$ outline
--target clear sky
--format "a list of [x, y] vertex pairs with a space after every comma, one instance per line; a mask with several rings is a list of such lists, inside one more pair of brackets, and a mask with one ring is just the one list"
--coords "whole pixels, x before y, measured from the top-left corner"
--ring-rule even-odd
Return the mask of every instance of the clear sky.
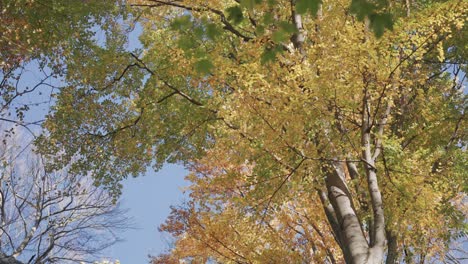
[[120, 260], [122, 264], [133, 264], [148, 263], [148, 254], [156, 255], [169, 248], [170, 236], [166, 234], [162, 234], [158, 232], [158, 226], [164, 222], [170, 211], [170, 206], [173, 205], [181, 204], [187, 195], [183, 194], [182, 189], [187, 186], [187, 182], [183, 180], [187, 172], [183, 167], [175, 165], [167, 164], [157, 173], [150, 171], [144, 176], [134, 178], [130, 178], [124, 181], [124, 185], [123, 194], [121, 199], [123, 208], [129, 208], [128, 215], [134, 219], [137, 229], [129, 230], [121, 235], [125, 241], [115, 245], [109, 249], [109, 255], [114, 259]]

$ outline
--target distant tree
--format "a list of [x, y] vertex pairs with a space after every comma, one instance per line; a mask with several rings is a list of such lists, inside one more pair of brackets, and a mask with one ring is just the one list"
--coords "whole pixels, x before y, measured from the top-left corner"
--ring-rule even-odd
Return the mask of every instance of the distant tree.
[[21, 147], [11, 138], [6, 144], [0, 144], [0, 253], [5, 257], [21, 260], [25, 263], [76, 263], [80, 262], [91, 263], [98, 257], [103, 250], [119, 241], [118, 233], [130, 227], [130, 222], [125, 213], [106, 191], [93, 185], [92, 179], [87, 175], [78, 175], [70, 173], [65, 169], [58, 171], [48, 171], [44, 166], [44, 160], [42, 156], [37, 154], [29, 147]]

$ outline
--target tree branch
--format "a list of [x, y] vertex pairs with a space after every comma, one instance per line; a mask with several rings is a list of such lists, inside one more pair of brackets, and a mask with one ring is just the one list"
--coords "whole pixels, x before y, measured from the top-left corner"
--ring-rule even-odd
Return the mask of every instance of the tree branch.
[[[227, 19], [225, 15], [222, 11], [206, 6], [202, 7], [196, 7], [188, 6], [181, 4], [173, 2], [154, 0], [147, 0], [158, 4], [157, 6], [165, 5], [170, 6], [181, 8], [185, 10], [192, 11], [200, 12], [205, 11], [209, 11], [215, 14], [220, 18], [221, 22], [226, 30], [241, 38], [246, 42], [252, 40], [253, 38], [245, 35], [238, 31]], [[150, 4], [148, 7], [152, 7]]]

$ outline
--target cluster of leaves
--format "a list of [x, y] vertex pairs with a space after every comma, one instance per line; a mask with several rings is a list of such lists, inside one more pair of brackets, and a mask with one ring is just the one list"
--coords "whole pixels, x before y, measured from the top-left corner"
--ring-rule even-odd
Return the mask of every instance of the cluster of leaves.
[[[23, 120], [30, 107], [21, 99], [28, 94], [38, 97], [45, 93], [45, 88], [57, 88], [51, 85], [52, 81], [57, 80], [61, 81], [66, 69], [64, 61], [74, 55], [75, 51], [89, 48], [101, 40], [96, 37], [96, 32], [100, 29], [108, 35], [107, 43], [112, 32], [118, 30], [118, 22], [127, 15], [121, 2], [112, 0], [106, 1], [69, 1], [43, 0], [39, 1], [33, 0], [5, 0], [0, 3], [0, 107], [2, 116], [9, 115], [8, 121], [25, 126]], [[123, 37], [122, 32], [115, 32], [118, 36]], [[41, 74], [31, 75], [30, 71]], [[34, 76], [38, 78], [35, 84]], [[43, 73], [44, 77], [37, 77]]]
[[[466, 39], [462, 33], [466, 32], [467, 1], [447, 1], [418, 6], [411, 16], [395, 15], [398, 20], [391, 24], [388, 12], [401, 9], [401, 4], [380, 2], [348, 1], [175, 1], [139, 0], [131, 3], [143, 21], [143, 53], [114, 56], [115, 49], [86, 52], [87, 59], [72, 65], [68, 79], [74, 84], [61, 92], [56, 106], [45, 125], [51, 136], [41, 138], [39, 145], [44, 152], [61, 154], [58, 165], [74, 160], [76, 172], [94, 171], [98, 183], [106, 185], [119, 195], [119, 182], [124, 176], [141, 174], [149, 164], [158, 168], [166, 162], [182, 162], [191, 169], [191, 201], [183, 208], [175, 209], [162, 230], [170, 232], [176, 239], [174, 250], [155, 259], [155, 263], [177, 263], [180, 259], [228, 263], [301, 262], [335, 262], [350, 261], [352, 243], [347, 240], [345, 220], [358, 219], [357, 231], [353, 235], [363, 238], [366, 255], [373, 249], [386, 250], [387, 261], [443, 258], [453, 240], [464, 228], [464, 206], [462, 202], [466, 194], [466, 97], [459, 82], [446, 71], [466, 68]], [[386, 234], [386, 242], [376, 243], [376, 231]], [[350, 199], [344, 212], [339, 201], [343, 197]], [[381, 35], [391, 25], [394, 31]], [[337, 198], [337, 189], [344, 194]]]
[[119, 8], [115, 1], [91, 1], [88, 3], [84, 2], [48, 0], [44, 1], [28, 0], [7, 0], [0, 3], [1, 14], [0, 18], [1, 22], [0, 30], [2, 33], [0, 41], [1, 48], [0, 53], [2, 70], [5, 72], [23, 62], [43, 56], [52, 57], [57, 60], [71, 49], [80, 47], [81, 42], [91, 39], [94, 34], [93, 27], [103, 25], [105, 21], [109, 23], [120, 13]]
[[[79, 60], [87, 56], [87, 52], [109, 50], [115, 55], [123, 48], [126, 36], [121, 27], [123, 21], [128, 15], [124, 1], [116, 0], [89, 1], [53, 0], [1, 0], [0, 5], [0, 120], [3, 139], [0, 154], [0, 262], [19, 260], [30, 263], [77, 263], [94, 261], [103, 250], [118, 240], [114, 233], [128, 227], [128, 222], [123, 211], [119, 210], [114, 198], [103, 188], [93, 185], [93, 178], [88, 174], [73, 174], [68, 168], [68, 164], [61, 164], [60, 169], [45, 168], [46, 158], [35, 153], [31, 148], [31, 141], [26, 137], [16, 140], [23, 130], [17, 127], [21, 126], [34, 135], [45, 131], [30, 127], [41, 122], [27, 122], [24, 117], [29, 114], [35, 119], [43, 119], [45, 114], [38, 106], [46, 95], [45, 89], [50, 90], [50, 98], [45, 99], [48, 104], [54, 101], [53, 96], [60, 91], [53, 83], [66, 81], [70, 86], [75, 83], [66, 80], [65, 73], [70, 78], [82, 64]], [[48, 152], [52, 158], [55, 153]]]

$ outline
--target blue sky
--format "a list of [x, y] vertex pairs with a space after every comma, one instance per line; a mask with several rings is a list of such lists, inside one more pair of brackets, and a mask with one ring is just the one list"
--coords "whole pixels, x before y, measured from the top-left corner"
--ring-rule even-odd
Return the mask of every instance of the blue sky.
[[122, 234], [122, 238], [126, 241], [115, 245], [108, 250], [109, 255], [114, 259], [120, 260], [122, 264], [131, 264], [148, 263], [148, 254], [156, 255], [169, 248], [169, 244], [171, 240], [169, 235], [157, 232], [158, 226], [164, 222], [170, 211], [170, 206], [182, 203], [187, 196], [183, 194], [182, 189], [189, 184], [183, 179], [187, 172], [182, 166], [166, 164], [160, 172], [156, 173], [150, 170], [146, 175], [135, 178], [130, 178], [124, 181], [124, 186], [122, 198], [122, 206], [129, 209], [128, 215], [134, 219], [137, 229], [129, 230]]
[[[123, 193], [120, 199], [122, 209], [128, 209], [128, 216], [132, 218], [135, 228], [118, 235], [123, 241], [107, 249], [103, 254], [110, 260], [119, 260], [123, 264], [137, 264], [149, 262], [148, 255], [157, 255], [169, 249], [172, 238], [167, 234], [159, 233], [158, 228], [165, 220], [169, 214], [171, 205], [178, 205], [188, 198], [188, 195], [184, 194], [183, 189], [188, 186], [188, 182], [183, 179], [188, 172], [181, 165], [166, 164], [160, 171], [156, 172], [150, 167], [146, 174], [135, 178], [129, 178], [123, 181]], [[27, 113], [25, 121], [30, 122], [43, 120], [54, 100], [50, 101], [51, 88], [43, 84], [37, 91], [23, 96], [13, 105], [20, 105], [24, 103], [33, 103], [42, 102], [38, 105], [31, 105], [31, 110]], [[26, 67], [26, 72], [22, 75], [19, 85], [23, 89], [28, 86], [30, 88], [40, 82], [44, 77], [44, 73], [39, 71], [39, 67], [36, 62], [31, 62]], [[141, 32], [141, 27], [137, 26], [129, 37], [128, 49], [133, 50], [141, 47], [138, 37]], [[64, 84], [59, 80], [51, 78], [45, 81], [52, 86], [58, 87]], [[37, 136], [40, 132], [40, 126], [29, 126]], [[105, 38], [104, 33], [98, 32], [96, 36], [98, 42]]]

